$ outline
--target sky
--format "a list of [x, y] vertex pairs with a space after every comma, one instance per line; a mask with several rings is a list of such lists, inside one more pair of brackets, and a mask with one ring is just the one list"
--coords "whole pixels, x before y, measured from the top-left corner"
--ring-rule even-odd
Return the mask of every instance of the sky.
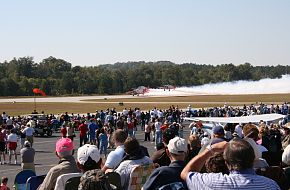
[[81, 1], [73, 0], [15, 0], [13, 1], [0, 1], [0, 62], [11, 60], [15, 57], [32, 56], [37, 63], [50, 56], [66, 60], [74, 66], [93, 66], [103, 64], [112, 64], [117, 62], [140, 61], [171, 61], [178, 64], [186, 63], [209, 64], [215, 65], [232, 63], [236, 65], [247, 62], [253, 65], [290, 65], [290, 1], [286, 0], [195, 0], [102, 0], [85, 0]]

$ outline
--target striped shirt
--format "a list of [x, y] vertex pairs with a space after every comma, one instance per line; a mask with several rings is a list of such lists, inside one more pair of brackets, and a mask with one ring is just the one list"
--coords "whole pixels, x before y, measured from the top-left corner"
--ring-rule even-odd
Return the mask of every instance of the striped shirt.
[[214, 189], [242, 189], [253, 190], [257, 189], [262, 190], [269, 189], [273, 190], [280, 189], [276, 182], [270, 179], [263, 176], [256, 175], [253, 169], [246, 169], [248, 170], [238, 171], [231, 171], [229, 175], [225, 175], [221, 173], [206, 173], [190, 172], [187, 177], [186, 182], [189, 189], [197, 189], [201, 190], [201, 189], [205, 190]]

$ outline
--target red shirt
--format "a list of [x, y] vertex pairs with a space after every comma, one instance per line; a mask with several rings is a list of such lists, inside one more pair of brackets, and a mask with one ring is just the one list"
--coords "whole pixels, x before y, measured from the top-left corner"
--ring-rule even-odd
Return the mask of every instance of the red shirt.
[[86, 136], [88, 130], [88, 126], [85, 124], [81, 124], [81, 126], [80, 124], [78, 128], [80, 132], [80, 136], [82, 137]]
[[63, 137], [66, 137], [67, 132], [66, 127], [63, 127], [62, 126], [61, 131]]

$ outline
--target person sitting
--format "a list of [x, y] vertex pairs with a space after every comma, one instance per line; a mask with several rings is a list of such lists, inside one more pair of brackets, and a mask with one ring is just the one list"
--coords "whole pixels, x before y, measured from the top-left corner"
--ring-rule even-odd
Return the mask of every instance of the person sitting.
[[[192, 159], [185, 167], [181, 173], [181, 178], [186, 181], [187, 185], [189, 189], [280, 189], [276, 182], [270, 179], [263, 176], [256, 175], [253, 166], [255, 155], [254, 151], [252, 147], [247, 141], [238, 138], [230, 141], [229, 143], [225, 141], [220, 142], [213, 145], [208, 145], [204, 151]], [[206, 160], [215, 153], [219, 152], [222, 153], [226, 164], [230, 172], [228, 176], [221, 173], [200, 173], [201, 170]]]
[[75, 173], [79, 172], [77, 165], [73, 156], [73, 150], [74, 148], [72, 140], [68, 138], [60, 138], [56, 143], [56, 156], [60, 159], [59, 164], [51, 168], [47, 174], [43, 182], [39, 188], [39, 190], [53, 190], [57, 179], [59, 175], [70, 173]]
[[220, 173], [220, 172], [224, 174], [229, 174], [229, 171], [225, 163], [225, 161], [222, 153], [216, 153], [208, 159], [205, 164], [206, 172], [209, 173]]
[[[169, 128], [165, 130], [162, 136], [163, 144], [164, 144], [163, 148], [158, 149], [152, 154], [151, 158], [154, 164], [159, 167], [160, 166], [167, 166], [171, 163], [170, 159], [167, 155], [165, 149], [166, 151], [166, 147], [170, 140], [174, 138], [174, 137], [178, 135], [173, 129]], [[159, 145], [158, 144], [156, 148], [158, 148]]]
[[115, 172], [119, 173], [121, 177], [121, 182], [123, 190], [124, 189], [128, 189], [130, 177], [130, 175], [134, 167], [136, 167], [138, 165], [144, 165], [151, 164], [152, 162], [152, 160], [147, 156], [145, 156], [145, 154], [141, 147], [140, 146], [138, 140], [134, 138], [130, 137], [128, 137], [125, 142], [124, 144], [124, 148], [126, 155], [123, 160], [115, 171]]
[[111, 170], [117, 168], [118, 164], [119, 165], [123, 158], [125, 154], [124, 147], [124, 143], [127, 137], [127, 133], [121, 129], [117, 129], [113, 134], [113, 136], [112, 138], [114, 142], [114, 144], [116, 148], [115, 150], [110, 152], [107, 157], [106, 161], [103, 167], [102, 166], [102, 171], [107, 172], [107, 170]]
[[183, 169], [185, 165], [185, 158], [187, 151], [187, 144], [185, 139], [178, 137], [174, 137], [174, 138], [170, 140], [168, 146], [167, 144], [166, 154], [167, 154], [171, 161], [170, 165], [168, 166], [163, 166], [156, 169], [155, 169], [146, 182], [143, 187], [144, 190], [157, 189], [162, 186], [165, 185], [176, 182], [183, 182], [184, 187], [186, 187], [186, 185], [182, 179], [180, 178], [180, 174]]
[[188, 139], [188, 153], [186, 157], [186, 162], [188, 162], [194, 157], [198, 154], [201, 148], [201, 142], [198, 136], [196, 135], [190, 135]]

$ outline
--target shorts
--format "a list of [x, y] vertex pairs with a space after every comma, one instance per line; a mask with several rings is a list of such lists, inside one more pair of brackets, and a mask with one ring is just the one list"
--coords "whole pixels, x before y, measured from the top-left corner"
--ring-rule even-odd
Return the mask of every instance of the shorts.
[[8, 149], [11, 150], [16, 150], [17, 146], [17, 142], [9, 142], [8, 145]]
[[0, 142], [0, 152], [4, 152], [5, 150], [5, 142]]

